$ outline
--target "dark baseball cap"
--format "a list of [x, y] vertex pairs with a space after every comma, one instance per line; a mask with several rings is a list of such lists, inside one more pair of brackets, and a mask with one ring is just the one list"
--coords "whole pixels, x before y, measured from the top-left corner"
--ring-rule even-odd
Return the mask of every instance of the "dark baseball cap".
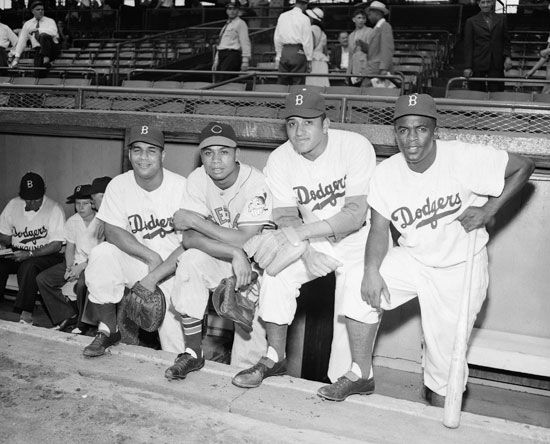
[[435, 101], [429, 94], [415, 94], [403, 95], [398, 98], [396, 102], [393, 119], [394, 121], [403, 116], [410, 115], [416, 115], [430, 117], [436, 119], [438, 118]]
[[82, 184], [84, 185], [79, 185], [75, 187], [74, 192], [72, 195], [67, 197], [67, 203], [73, 203], [78, 199], [91, 199], [91, 185], [89, 184]]
[[231, 147], [237, 147], [237, 138], [234, 129], [229, 125], [217, 122], [210, 122], [201, 132], [199, 140], [199, 149], [215, 145]]
[[225, 7], [228, 8], [235, 8], [240, 9], [241, 5], [240, 5], [239, 1], [234, 0], [230, 0], [230, 1], [226, 3]]
[[128, 146], [136, 142], [142, 142], [150, 144], [158, 147], [164, 149], [164, 135], [161, 129], [157, 127], [146, 125], [138, 125], [130, 128], [129, 131]]
[[306, 86], [288, 94], [286, 99], [285, 108], [282, 113], [281, 117], [285, 119], [294, 116], [304, 118], [313, 118], [321, 116], [326, 112], [325, 101], [323, 96], [316, 91], [308, 89]]
[[36, 1], [31, 2], [29, 8], [31, 10], [33, 10], [35, 7], [40, 6], [44, 7], [44, 5], [43, 1], [36, 0]]
[[32, 172], [27, 172], [22, 178], [20, 183], [20, 187], [19, 196], [24, 200], [35, 200], [39, 199], [43, 197], [45, 193], [45, 184], [43, 178], [39, 174]]
[[91, 189], [90, 193], [92, 194], [101, 193], [105, 193], [106, 188], [108, 184], [112, 179], [111, 177], [105, 176], [103, 177], [95, 178], [92, 183], [91, 185]]

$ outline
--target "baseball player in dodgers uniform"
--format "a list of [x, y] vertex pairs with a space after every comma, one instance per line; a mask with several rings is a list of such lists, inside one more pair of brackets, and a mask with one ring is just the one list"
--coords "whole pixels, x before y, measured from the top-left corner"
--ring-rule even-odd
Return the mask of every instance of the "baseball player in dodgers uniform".
[[[353, 368], [336, 382], [319, 390], [319, 396], [339, 401], [354, 393], [370, 394], [374, 389], [371, 366], [372, 350], [382, 310], [392, 309], [415, 297], [419, 298], [425, 343], [424, 362], [424, 382], [429, 390], [427, 398], [433, 405], [443, 406], [462, 291], [469, 231], [478, 230], [473, 266], [470, 311], [470, 330], [484, 300], [488, 284], [487, 233], [485, 228], [505, 202], [521, 189], [535, 166], [530, 160], [486, 146], [454, 141], [437, 140], [437, 114], [434, 99], [424, 94], [399, 96], [395, 107], [394, 128], [400, 153], [382, 162], [376, 169], [370, 185], [368, 197], [372, 217], [365, 258], [365, 271], [362, 284], [362, 296], [365, 301], [355, 313], [347, 313], [353, 320], [348, 326], [352, 346]], [[388, 250], [390, 222], [400, 232], [399, 246]]]
[[[201, 132], [199, 147], [202, 165], [191, 173], [187, 182], [187, 192], [181, 208], [174, 216], [174, 227], [183, 231], [183, 244], [186, 250], [179, 259], [172, 298], [176, 311], [181, 314], [186, 348], [185, 353], [180, 354], [165, 374], [168, 379], [182, 379], [191, 371], [199, 370], [205, 364], [202, 352], [202, 321], [208, 302], [209, 290], [217, 287], [221, 280], [232, 275], [236, 275], [236, 289], [251, 284], [252, 271], [251, 265], [242, 247], [247, 240], [260, 232], [265, 227], [274, 227], [271, 217], [271, 199], [263, 174], [254, 168], [237, 161], [237, 139], [232, 126], [212, 121]], [[248, 335], [236, 322], [231, 364], [242, 367], [250, 366], [260, 358], [266, 349], [265, 330], [255, 318], [252, 332]]]
[[332, 381], [351, 366], [351, 358], [344, 316], [361, 302], [360, 287], [363, 271], [364, 248], [368, 232], [366, 224], [367, 204], [366, 198], [369, 181], [375, 167], [375, 153], [369, 141], [361, 135], [352, 132], [330, 129], [323, 97], [306, 87], [288, 95], [284, 115], [289, 140], [274, 151], [269, 157], [264, 172], [269, 187], [273, 195], [273, 217], [279, 228], [292, 226], [299, 240], [306, 240], [309, 244], [302, 257], [275, 276], [264, 275], [260, 296], [260, 316], [265, 323], [268, 345], [267, 353], [256, 365], [237, 374], [232, 382], [239, 387], [258, 387], [265, 377], [284, 374], [286, 370], [285, 348], [287, 328], [294, 318], [300, 286], [304, 283], [336, 271], [336, 283], [334, 317], [334, 330], [328, 374]]
[[[121, 336], [116, 324], [116, 304], [122, 300], [125, 287], [131, 288], [137, 281], [152, 292], [158, 283], [165, 297], [169, 298], [174, 280], [170, 276], [175, 270], [177, 258], [183, 251], [172, 223], [174, 212], [178, 210], [185, 190], [186, 179], [163, 168], [164, 153], [164, 136], [160, 129], [145, 125], [130, 128], [129, 141], [129, 158], [133, 169], [114, 178], [109, 184], [96, 217], [105, 223], [104, 229], [106, 240], [91, 251], [85, 272], [86, 284], [89, 290], [89, 301], [94, 304], [99, 317], [98, 333], [93, 342], [84, 349], [84, 355], [90, 357], [103, 355], [106, 348], [120, 341]], [[167, 312], [163, 323], [159, 330], [160, 339], [163, 350], [181, 353], [184, 349], [183, 338], [178, 318], [170, 309], [170, 301], [167, 299]]]

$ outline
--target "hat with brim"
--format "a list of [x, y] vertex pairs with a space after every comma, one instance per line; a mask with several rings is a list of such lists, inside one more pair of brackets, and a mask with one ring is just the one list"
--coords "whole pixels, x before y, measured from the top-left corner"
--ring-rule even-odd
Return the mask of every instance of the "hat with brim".
[[101, 193], [105, 193], [106, 188], [110, 181], [112, 180], [111, 177], [105, 176], [103, 177], [95, 178], [92, 183], [91, 185], [91, 189], [90, 193], [93, 194]]
[[67, 197], [67, 203], [73, 203], [78, 199], [91, 199], [91, 185], [87, 184], [82, 184], [84, 185], [79, 185], [75, 187], [74, 192], [73, 194]]
[[370, 10], [376, 10], [381, 12], [385, 15], [386, 15], [390, 12], [389, 11], [383, 3], [379, 1], [376, 0], [372, 2], [366, 9], [367, 13]]
[[45, 184], [43, 178], [39, 174], [32, 172], [27, 172], [22, 178], [20, 183], [20, 187], [19, 196], [24, 200], [36, 200], [40, 199], [44, 196], [45, 192]]
[[281, 116], [283, 119], [287, 119], [291, 117], [314, 118], [322, 116], [326, 111], [325, 100], [323, 96], [316, 91], [303, 87], [289, 94], [286, 99], [285, 108], [282, 112]]
[[138, 125], [130, 128], [129, 130], [128, 145], [138, 142], [143, 142], [164, 149], [164, 135], [161, 129], [152, 126], [146, 125]]
[[227, 8], [233, 8], [240, 9], [241, 6], [239, 2], [237, 1], [230, 1], [224, 6]]
[[234, 129], [229, 125], [218, 122], [210, 122], [201, 132], [199, 140], [199, 150], [211, 146], [224, 146], [233, 148], [237, 147], [237, 138]]
[[312, 8], [314, 9], [309, 9], [305, 11], [306, 15], [307, 15], [312, 19], [321, 22], [324, 18], [324, 11], [319, 8]]
[[44, 3], [41, 1], [34, 1], [30, 3], [29, 9], [32, 10], [36, 7], [39, 6], [43, 6], [44, 8]]
[[401, 117], [409, 115], [415, 115], [429, 117], [433, 118], [437, 120], [438, 116], [435, 101], [429, 94], [411, 94], [409, 95], [403, 95], [398, 98], [396, 102], [393, 119], [394, 121]]

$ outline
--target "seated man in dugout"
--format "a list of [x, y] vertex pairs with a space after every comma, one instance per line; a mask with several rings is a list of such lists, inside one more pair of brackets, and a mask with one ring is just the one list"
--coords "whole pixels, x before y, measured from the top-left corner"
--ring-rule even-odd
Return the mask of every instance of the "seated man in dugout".
[[96, 217], [91, 195], [93, 190], [90, 184], [76, 186], [73, 194], [67, 198], [67, 203], [74, 203], [76, 213], [65, 222], [65, 261], [54, 266], [40, 273], [37, 278], [38, 287], [48, 313], [53, 324], [61, 331], [71, 332], [76, 327], [79, 317], [78, 300], [83, 301], [86, 290], [84, 278], [84, 271], [87, 265], [89, 255], [91, 250], [103, 240], [103, 225]]
[[3, 296], [9, 274], [16, 273], [19, 288], [14, 306], [14, 311], [20, 314], [20, 323], [32, 324], [32, 318], [38, 289], [36, 277], [39, 273], [61, 262], [63, 257], [60, 253], [64, 240], [63, 230], [65, 219], [65, 215], [62, 206], [45, 195], [46, 188], [43, 178], [35, 172], [29, 172], [22, 177], [20, 185], [19, 197], [12, 198], [4, 209], [0, 216], [0, 250], [5, 248], [0, 259], [0, 297]]
[[[232, 127], [223, 123], [211, 122], [201, 132], [199, 147], [202, 165], [188, 176], [186, 196], [182, 202], [182, 208], [174, 216], [174, 225], [177, 230], [183, 230], [183, 245], [186, 249], [178, 261], [172, 300], [176, 309], [182, 316], [182, 325], [186, 346], [185, 353], [179, 355], [172, 366], [166, 370], [165, 375], [167, 379], [184, 379], [189, 372], [199, 370], [205, 364], [202, 349], [202, 320], [208, 303], [209, 291], [217, 287], [221, 280], [232, 275], [236, 276], [236, 288], [243, 288], [252, 285], [258, 286], [258, 282], [253, 282], [253, 272], [251, 264], [242, 247], [246, 241], [266, 228], [275, 226], [271, 220], [271, 199], [263, 174], [253, 167], [238, 162], [237, 138]], [[236, 322], [231, 361], [232, 366], [247, 367], [260, 358], [266, 347], [265, 331], [255, 315], [251, 333], [247, 333]]]

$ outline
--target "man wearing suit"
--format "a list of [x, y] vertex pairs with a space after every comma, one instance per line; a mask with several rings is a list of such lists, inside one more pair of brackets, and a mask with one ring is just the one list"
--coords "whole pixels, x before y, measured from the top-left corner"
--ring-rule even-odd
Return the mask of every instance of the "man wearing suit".
[[349, 44], [348, 40], [349, 34], [345, 31], [339, 32], [338, 40], [339, 44], [333, 47], [330, 52], [330, 56], [329, 65], [331, 69], [337, 70], [341, 70], [345, 71], [347, 69], [349, 62]]
[[[479, 0], [480, 13], [466, 20], [464, 32], [465, 67], [464, 72], [464, 77], [504, 77], [504, 71], [511, 68], [512, 62], [510, 57], [511, 47], [505, 16], [494, 12], [495, 0]], [[504, 91], [504, 82], [469, 82], [470, 89], [484, 91]]]
[[[374, 0], [366, 10], [368, 20], [373, 26], [374, 31], [371, 39], [368, 44], [367, 63], [366, 75], [386, 75], [391, 73], [393, 67], [392, 61], [394, 50], [394, 43], [392, 27], [384, 18], [390, 12], [381, 1]], [[368, 86], [371, 84], [370, 79], [365, 79], [364, 83]]]

